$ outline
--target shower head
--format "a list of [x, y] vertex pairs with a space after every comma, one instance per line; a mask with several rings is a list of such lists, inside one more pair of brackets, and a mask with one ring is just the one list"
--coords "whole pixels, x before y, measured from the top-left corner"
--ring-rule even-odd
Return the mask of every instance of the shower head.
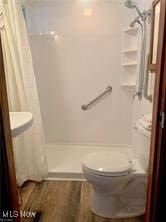
[[139, 9], [136, 5], [132, 0], [126, 0], [126, 2], [124, 3], [126, 7], [129, 7], [127, 8], [131, 9], [135, 8], [140, 17], [143, 18], [143, 15]]
[[125, 3], [126, 7], [127, 7], [131, 9], [135, 7], [135, 5], [131, 0], [127, 0]]

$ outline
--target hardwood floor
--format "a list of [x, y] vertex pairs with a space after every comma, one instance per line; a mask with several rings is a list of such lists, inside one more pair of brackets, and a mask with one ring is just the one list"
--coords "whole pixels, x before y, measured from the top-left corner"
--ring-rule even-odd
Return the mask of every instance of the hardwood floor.
[[87, 182], [82, 182], [60, 181], [45, 181], [40, 183], [29, 182], [22, 187], [20, 191], [22, 195], [22, 204], [21, 209], [27, 211], [37, 211], [41, 212], [41, 216], [39, 213], [39, 218], [35, 220], [33, 219], [25, 218], [21, 221], [26, 222], [38, 222], [36, 221], [43, 222], [144, 222], [142, 217], [126, 219], [107, 219], [99, 217], [95, 215], [90, 211], [89, 200], [89, 186]]

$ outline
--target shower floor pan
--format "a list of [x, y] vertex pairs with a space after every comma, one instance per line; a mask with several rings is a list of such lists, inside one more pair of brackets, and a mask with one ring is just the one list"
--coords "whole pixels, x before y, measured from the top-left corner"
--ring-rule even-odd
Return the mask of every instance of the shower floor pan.
[[98, 146], [90, 145], [63, 145], [53, 144], [50, 144], [46, 145], [47, 156], [48, 168], [48, 176], [47, 180], [67, 180], [80, 181], [84, 181], [85, 179], [83, 175], [81, 167], [82, 159], [89, 153], [100, 151], [119, 151], [125, 154], [131, 159], [134, 157], [133, 150], [132, 152], [132, 147], [127, 145], [96, 145]]

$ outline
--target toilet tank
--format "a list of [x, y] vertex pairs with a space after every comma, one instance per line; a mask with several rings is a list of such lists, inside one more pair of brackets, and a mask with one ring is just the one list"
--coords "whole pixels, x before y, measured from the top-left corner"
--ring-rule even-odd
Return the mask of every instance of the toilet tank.
[[138, 160], [142, 168], [146, 171], [148, 170], [149, 162], [150, 150], [151, 132], [143, 128], [139, 123], [140, 122], [136, 122], [134, 129], [133, 138], [133, 147], [135, 156]]

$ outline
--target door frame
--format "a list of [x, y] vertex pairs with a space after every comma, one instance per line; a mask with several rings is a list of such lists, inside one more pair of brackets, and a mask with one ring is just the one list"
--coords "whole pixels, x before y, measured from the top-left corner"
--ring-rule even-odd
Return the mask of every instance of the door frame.
[[19, 215], [15, 218], [13, 218], [14, 222], [20, 222], [20, 217], [18, 195], [17, 189], [16, 176], [14, 160], [13, 149], [11, 132], [10, 127], [9, 113], [7, 96], [6, 83], [4, 67], [2, 51], [1, 37], [0, 39], [0, 160], [0, 177], [1, 185], [0, 183], [1, 193], [1, 197], [0, 203], [1, 209], [1, 217], [5, 219], [3, 216], [3, 210], [6, 214], [8, 210], [8, 213], [11, 214], [7, 216], [7, 218], [11, 218], [11, 216], [9, 216], [14, 214], [14, 212]]
[[[164, 214], [162, 211], [163, 207], [162, 204], [164, 203], [162, 199], [164, 196], [164, 192], [163, 187], [165, 186], [166, 168], [166, 158], [165, 154], [166, 148], [166, 118], [163, 117], [166, 115], [166, 40], [165, 42], [166, 36], [166, 0], [160, 0], [161, 5], [159, 33], [158, 49], [157, 56], [157, 60], [155, 72], [156, 78], [154, 99], [153, 112], [153, 121], [151, 143], [151, 147], [149, 168], [148, 177], [148, 183], [147, 204], [146, 209], [145, 222], [157, 222], [162, 221], [161, 219]], [[152, 4], [154, 6], [156, 1]]]

